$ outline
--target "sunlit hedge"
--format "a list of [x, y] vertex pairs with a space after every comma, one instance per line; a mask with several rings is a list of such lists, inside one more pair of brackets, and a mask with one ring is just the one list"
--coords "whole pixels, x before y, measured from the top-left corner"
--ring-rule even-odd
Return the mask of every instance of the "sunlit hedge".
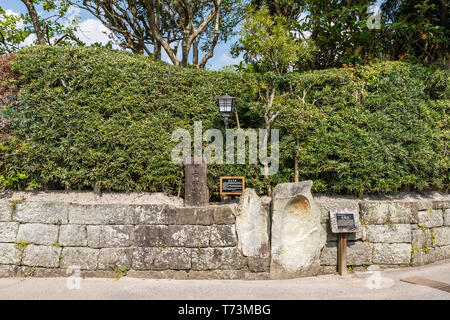
[[[203, 130], [210, 128], [223, 129], [223, 119], [216, 108], [215, 97], [227, 93], [239, 97], [238, 108], [241, 128], [262, 128], [264, 120], [254, 106], [259, 97], [256, 91], [257, 77], [251, 74], [178, 68], [140, 56], [105, 49], [64, 47], [33, 47], [17, 54], [13, 69], [21, 74], [20, 93], [14, 106], [5, 107], [5, 116], [10, 120], [12, 135], [0, 144], [0, 188], [90, 189], [95, 186], [103, 190], [132, 191], [163, 191], [175, 194], [183, 194], [183, 168], [171, 162], [170, 153], [176, 142], [171, 142], [171, 132], [178, 128], [192, 129], [194, 120], [203, 120]], [[294, 161], [298, 163], [299, 179], [314, 179], [314, 191], [358, 194], [376, 192], [388, 193], [403, 190], [448, 190], [449, 92], [449, 72], [434, 70], [399, 62], [390, 62], [355, 68], [344, 68], [291, 75], [280, 87], [285, 103], [273, 125], [280, 130], [280, 171], [270, 179], [272, 184], [294, 180]], [[247, 186], [256, 188], [261, 193], [265, 191], [265, 184], [258, 165], [224, 165], [209, 165], [208, 181], [212, 195], [217, 191], [219, 175], [242, 175], [247, 177]], [[234, 117], [229, 126], [237, 126]]]

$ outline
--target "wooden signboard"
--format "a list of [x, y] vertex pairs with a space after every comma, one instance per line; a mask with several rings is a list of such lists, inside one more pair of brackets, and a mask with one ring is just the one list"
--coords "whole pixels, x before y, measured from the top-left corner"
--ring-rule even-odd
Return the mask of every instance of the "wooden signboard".
[[330, 210], [330, 221], [332, 233], [338, 233], [338, 271], [340, 275], [345, 275], [347, 272], [346, 259], [347, 237], [347, 233], [352, 233], [359, 232], [361, 228], [359, 218], [359, 213], [357, 210], [343, 209], [337, 210]]
[[330, 211], [330, 219], [331, 229], [333, 233], [354, 233], [360, 231], [360, 226], [359, 215], [358, 211], [354, 210], [344, 209], [339, 210], [334, 210]]
[[245, 188], [245, 177], [220, 177], [220, 194], [223, 195], [240, 195], [244, 192]]

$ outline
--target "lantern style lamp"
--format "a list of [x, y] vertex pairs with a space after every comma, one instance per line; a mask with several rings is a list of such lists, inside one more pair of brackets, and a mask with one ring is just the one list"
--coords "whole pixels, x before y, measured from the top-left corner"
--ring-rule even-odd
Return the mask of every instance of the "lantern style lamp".
[[224, 118], [225, 126], [227, 127], [230, 115], [234, 112], [236, 98], [231, 96], [229, 96], [226, 92], [226, 94], [217, 98], [217, 103], [219, 107], [220, 112]]

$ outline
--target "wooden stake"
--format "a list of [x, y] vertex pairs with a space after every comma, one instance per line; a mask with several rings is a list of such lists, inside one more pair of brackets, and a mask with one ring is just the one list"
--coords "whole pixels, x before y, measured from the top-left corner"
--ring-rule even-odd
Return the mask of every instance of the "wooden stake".
[[338, 271], [341, 276], [346, 275], [347, 273], [346, 257], [347, 241], [346, 233], [339, 233], [338, 236]]

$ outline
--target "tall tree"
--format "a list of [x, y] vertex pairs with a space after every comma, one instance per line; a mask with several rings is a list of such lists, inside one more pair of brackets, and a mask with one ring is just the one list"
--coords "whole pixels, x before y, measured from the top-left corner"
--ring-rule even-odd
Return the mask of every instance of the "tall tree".
[[[256, 111], [262, 115], [264, 119], [264, 129], [263, 143], [262, 147], [267, 150], [268, 142], [272, 125], [279, 114], [284, 105], [284, 94], [280, 90], [284, 77], [294, 70], [294, 65], [300, 62], [305, 62], [311, 59], [311, 55], [314, 50], [314, 47], [310, 40], [297, 39], [291, 32], [290, 24], [284, 16], [276, 15], [272, 15], [266, 6], [257, 11], [251, 10], [246, 14], [246, 19], [241, 29], [239, 42], [234, 46], [233, 51], [235, 55], [244, 53], [244, 60], [251, 66], [250, 70], [259, 73], [261, 81], [257, 89], [262, 99], [262, 104], [255, 105]], [[264, 176], [267, 182], [269, 178], [269, 169], [268, 162], [264, 161]], [[271, 186], [268, 182], [267, 186], [268, 196], [271, 192]]]
[[301, 65], [302, 68], [319, 69], [342, 66], [343, 63], [356, 63], [367, 62], [372, 53], [371, 49], [377, 36], [377, 32], [368, 29], [366, 23], [368, 7], [376, 2], [375, 0], [258, 0], [251, 0], [258, 8], [267, 7], [271, 15], [285, 16], [290, 25], [291, 31], [304, 39], [312, 39], [319, 49], [310, 63]]
[[43, 32], [42, 31], [40, 21], [34, 5], [32, 1], [33, 0], [21, 0], [25, 5], [28, 11], [29, 16], [32, 22], [33, 26], [37, 39], [38, 43], [41, 45], [45, 45], [46, 43]]
[[[193, 63], [199, 68], [203, 68], [208, 60], [213, 57], [214, 51], [218, 41], [226, 39], [227, 32], [224, 26], [233, 29], [231, 22], [238, 23], [240, 19], [225, 19], [239, 13], [241, 1], [235, 0], [105, 0], [72, 0], [71, 3], [87, 10], [103, 22], [122, 41], [122, 45], [136, 53], [152, 55], [156, 58], [161, 58], [161, 48], [165, 51], [174, 65], [184, 67], [188, 65], [191, 51], [193, 47]], [[201, 47], [206, 54], [200, 59], [198, 53]], [[176, 54], [181, 47], [181, 58]]]
[[365, 63], [373, 57], [372, 50], [377, 37], [377, 30], [370, 30], [367, 25], [368, 11], [369, 6], [373, 5], [376, 1], [370, 0], [305, 0], [306, 8], [308, 13], [298, 25], [298, 30], [310, 37], [320, 49], [310, 67], [314, 69], [319, 69], [335, 67], [340, 67], [344, 64], [349, 63]]
[[28, 12], [22, 14], [8, 13], [5, 9], [0, 6], [0, 53], [13, 52], [19, 49], [27, 37], [31, 35], [35, 35], [36, 39], [35, 43], [42, 45], [52, 45], [74, 43], [82, 43], [75, 34], [78, 28], [80, 16], [68, 17], [70, 5], [67, 0], [21, 0]]

